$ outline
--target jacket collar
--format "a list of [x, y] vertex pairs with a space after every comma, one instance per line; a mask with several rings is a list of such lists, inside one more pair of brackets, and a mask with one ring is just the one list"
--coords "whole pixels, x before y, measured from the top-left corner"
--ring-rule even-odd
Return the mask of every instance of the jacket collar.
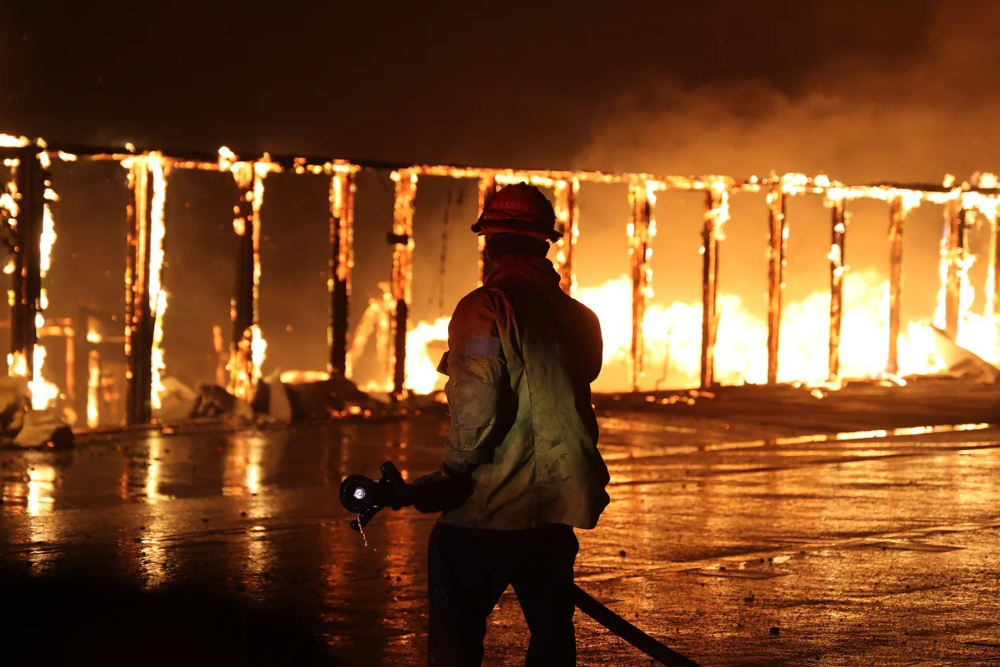
[[498, 259], [494, 264], [493, 269], [485, 281], [485, 285], [491, 285], [501, 280], [508, 275], [516, 275], [545, 287], [553, 287], [558, 288], [561, 277], [555, 270], [551, 262], [547, 258], [515, 255], [507, 255]]

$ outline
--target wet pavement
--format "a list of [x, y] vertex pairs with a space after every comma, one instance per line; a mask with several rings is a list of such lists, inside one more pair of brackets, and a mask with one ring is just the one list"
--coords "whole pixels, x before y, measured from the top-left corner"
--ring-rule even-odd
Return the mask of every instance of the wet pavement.
[[[581, 531], [577, 582], [595, 597], [661, 641], [704, 665], [983, 665], [1000, 663], [1000, 430], [980, 424], [960, 431], [801, 437], [808, 429], [688, 415], [621, 411], [602, 417], [602, 449], [612, 471], [611, 504], [595, 531]], [[378, 516], [366, 531], [369, 545], [349, 529], [335, 492], [342, 478], [353, 472], [375, 475], [381, 461], [392, 459], [411, 478], [438, 467], [446, 425], [440, 415], [399, 421], [346, 423], [282, 430], [231, 432], [201, 428], [189, 432], [112, 434], [88, 439], [69, 452], [1, 450], [0, 563], [6, 570], [130, 583], [156, 591], [181, 586], [248, 603], [320, 636], [344, 664], [409, 665], [425, 662], [425, 546], [434, 518], [407, 510]], [[527, 631], [510, 590], [490, 620], [486, 664], [521, 664]], [[647, 665], [650, 660], [579, 613], [576, 621], [581, 665]]]

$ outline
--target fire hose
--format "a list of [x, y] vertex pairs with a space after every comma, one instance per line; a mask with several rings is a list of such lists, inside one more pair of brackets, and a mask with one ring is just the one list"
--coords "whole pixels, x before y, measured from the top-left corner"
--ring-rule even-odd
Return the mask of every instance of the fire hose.
[[[359, 531], [372, 520], [379, 511], [387, 507], [397, 510], [404, 506], [406, 483], [392, 461], [381, 465], [382, 477], [377, 480], [360, 475], [351, 475], [342, 482], [340, 489], [340, 500], [345, 509], [357, 516], [350, 524], [352, 529]], [[658, 662], [669, 667], [698, 667], [697, 663], [669, 648], [614, 612], [574, 584], [573, 599], [578, 609], [608, 630]]]

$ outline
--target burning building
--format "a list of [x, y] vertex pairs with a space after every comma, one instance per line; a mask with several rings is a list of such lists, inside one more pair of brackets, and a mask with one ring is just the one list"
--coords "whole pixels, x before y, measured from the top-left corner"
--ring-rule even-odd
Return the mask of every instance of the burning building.
[[[602, 388], [622, 391], [727, 384], [796, 382], [837, 388], [846, 379], [862, 378], [901, 383], [904, 376], [940, 373], [951, 361], [941, 351], [958, 345], [990, 363], [998, 361], [997, 184], [994, 176], [982, 173], [964, 183], [949, 177], [940, 184], [845, 184], [823, 175], [789, 174], [747, 178], [391, 164], [292, 156], [239, 156], [227, 148], [203, 155], [110, 148], [51, 145], [42, 140], [4, 135], [0, 144], [7, 179], [0, 205], [9, 260], [4, 272], [11, 277], [7, 373], [26, 380], [34, 410], [59, 404], [76, 426], [151, 422], [161, 410], [171, 363], [164, 317], [171, 299], [165, 278], [172, 251], [165, 243], [171, 184], [178, 174], [212, 172], [229, 178], [235, 190], [231, 218], [236, 274], [231, 290], [228, 336], [217, 326], [212, 333], [216, 361], [207, 382], [222, 385], [235, 398], [249, 401], [262, 378], [269, 347], [260, 307], [261, 286], [270, 273], [260, 256], [267, 233], [262, 211], [269, 176], [310, 175], [326, 179], [327, 242], [326, 303], [314, 305], [328, 312], [326, 369], [310, 368], [308, 377], [354, 376], [355, 361], [373, 346], [385, 371], [365, 386], [397, 396], [430, 392], [440, 385], [435, 363], [447, 335], [447, 316], [418, 321], [412, 316], [415, 218], [420, 186], [427, 179], [463, 179], [475, 183], [479, 207], [498, 187], [528, 181], [550, 193], [563, 237], [550, 253], [563, 286], [599, 314], [605, 337], [605, 362], [625, 362], [628, 379]], [[52, 165], [69, 161], [118, 165], [129, 191], [125, 214], [124, 310], [108, 302], [73, 313], [51, 311], [47, 281], [61, 228], [52, 210], [60, 186], [52, 177]], [[654, 303], [653, 251], [657, 248], [657, 217], [664, 200], [677, 193], [701, 197], [700, 300]], [[355, 264], [355, 203], [359, 174], [381, 170], [391, 174], [393, 208], [386, 224], [392, 259], [382, 293], [358, 308], [351, 298]], [[621, 227], [627, 240], [629, 272], [598, 286], [581, 286], [576, 248], [581, 236], [581, 187], [612, 186], [620, 197]], [[754, 316], [738, 299], [720, 290], [719, 278], [729, 226], [745, 223], [730, 210], [733, 195], [752, 195], [766, 226], [760, 269], [767, 277], [765, 317]], [[909, 213], [926, 204], [940, 207], [944, 224], [938, 250], [936, 309], [928, 321], [903, 320], [903, 237]], [[826, 209], [828, 289], [795, 303], [786, 298], [790, 199], [809, 197], [822, 202]], [[865, 200], [882, 204], [888, 231], [885, 251], [889, 269], [885, 280], [849, 271], [847, 240], [852, 207]], [[970, 269], [977, 260], [987, 268], [978, 301]], [[987, 229], [987, 246], [975, 255], [969, 237], [972, 229]], [[809, 344], [788, 345], [790, 331]], [[480, 254], [479, 282], [489, 270]]]

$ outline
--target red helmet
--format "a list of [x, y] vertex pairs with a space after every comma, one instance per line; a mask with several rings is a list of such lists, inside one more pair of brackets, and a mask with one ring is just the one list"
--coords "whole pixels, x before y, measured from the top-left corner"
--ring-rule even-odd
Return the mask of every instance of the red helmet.
[[537, 187], [523, 183], [516, 183], [498, 190], [485, 204], [482, 214], [471, 229], [478, 234], [483, 235], [502, 233], [511, 233], [522, 234], [552, 241], [562, 238], [562, 234], [555, 230], [555, 215], [551, 203]]

